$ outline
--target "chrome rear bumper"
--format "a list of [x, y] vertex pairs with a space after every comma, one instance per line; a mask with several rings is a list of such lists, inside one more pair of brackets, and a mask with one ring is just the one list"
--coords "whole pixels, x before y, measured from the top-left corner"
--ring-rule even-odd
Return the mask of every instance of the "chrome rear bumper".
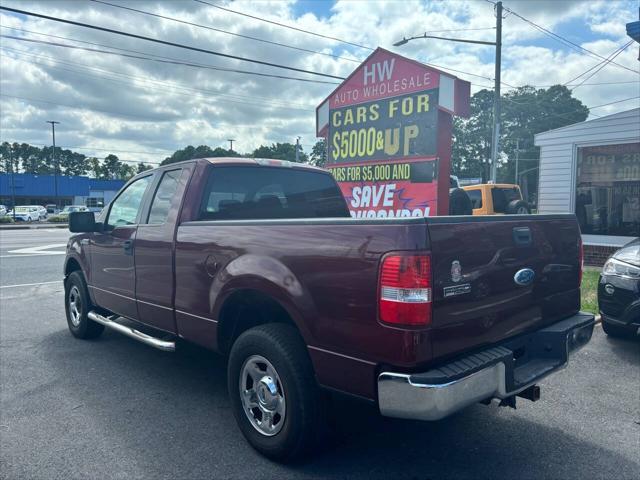
[[566, 366], [570, 355], [588, 343], [593, 332], [594, 318], [593, 314], [580, 313], [548, 327], [503, 343], [497, 346], [461, 358], [424, 373], [412, 374], [383, 372], [378, 375], [378, 403], [381, 414], [389, 417], [429, 420], [438, 420], [474, 403], [494, 398], [503, 399], [510, 397], [526, 389], [550, 374]]

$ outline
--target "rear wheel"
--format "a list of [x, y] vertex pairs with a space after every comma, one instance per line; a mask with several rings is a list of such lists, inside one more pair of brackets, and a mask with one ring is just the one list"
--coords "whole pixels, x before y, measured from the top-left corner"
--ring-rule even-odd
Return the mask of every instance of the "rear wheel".
[[104, 330], [104, 326], [89, 319], [87, 315], [91, 308], [91, 303], [89, 297], [88, 291], [84, 277], [80, 271], [73, 271], [67, 278], [65, 282], [65, 306], [68, 326], [70, 331], [75, 337], [83, 339], [89, 339], [98, 337]]
[[294, 327], [284, 324], [268, 324], [253, 328], [243, 333], [232, 346], [228, 367], [228, 390], [235, 418], [245, 438], [257, 451], [270, 458], [280, 461], [291, 461], [307, 453], [316, 443], [324, 429], [320, 400], [321, 396], [315, 380], [313, 369], [305, 345]]

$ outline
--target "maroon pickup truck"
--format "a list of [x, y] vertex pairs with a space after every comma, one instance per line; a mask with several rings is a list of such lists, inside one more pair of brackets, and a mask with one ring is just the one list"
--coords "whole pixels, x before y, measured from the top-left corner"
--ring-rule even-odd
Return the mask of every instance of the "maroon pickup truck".
[[64, 269], [67, 324], [75, 338], [97, 338], [106, 326], [161, 350], [172, 351], [180, 338], [228, 355], [228, 391], [238, 426], [254, 448], [272, 458], [286, 462], [310, 450], [317, 442], [327, 410], [326, 392], [342, 392], [376, 404], [383, 416], [435, 421], [474, 403], [495, 400], [514, 407], [516, 395], [536, 401], [540, 393], [536, 382], [567, 365], [568, 356], [591, 340], [594, 315], [579, 312], [582, 253], [579, 228], [574, 215], [459, 216], [418, 218], [352, 219], [338, 186], [328, 171], [271, 159], [195, 159], [145, 172], [131, 179], [96, 220], [90, 212], [71, 213], [70, 230], [77, 233], [69, 241]]

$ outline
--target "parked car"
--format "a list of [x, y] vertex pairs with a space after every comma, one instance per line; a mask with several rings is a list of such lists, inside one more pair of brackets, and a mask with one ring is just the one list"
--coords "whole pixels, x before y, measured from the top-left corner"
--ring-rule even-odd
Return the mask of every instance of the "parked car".
[[473, 210], [473, 215], [519, 214], [530, 214], [530, 208], [526, 201], [523, 200], [519, 186], [514, 184], [477, 184], [461, 187], [469, 195]]
[[59, 216], [66, 217], [68, 217], [70, 213], [75, 212], [85, 212], [90, 210], [85, 206], [83, 205], [66, 205], [59, 214]]
[[629, 336], [640, 335], [640, 239], [636, 239], [626, 245], [611, 256], [605, 264], [599, 278], [598, 291], [598, 301], [603, 330], [610, 336]]
[[32, 205], [29, 207], [36, 208], [38, 212], [38, 220], [46, 220], [47, 216], [47, 210], [44, 206], [36, 205]]
[[52, 214], [53, 215], [58, 214], [60, 210], [59, 209], [56, 204], [46, 204], [45, 207], [47, 211], [48, 214]]
[[6, 214], [7, 212], [7, 207], [4, 205], [0, 205], [0, 216], [2, 216]]
[[15, 220], [29, 223], [40, 220], [40, 212], [37, 206], [17, 206], [5, 214], [7, 216], [14, 217], [14, 209], [15, 211]]
[[[252, 447], [269, 457], [285, 462], [312, 450], [323, 429], [327, 390], [343, 392], [377, 405], [383, 416], [436, 421], [472, 404], [498, 398], [505, 405], [515, 406], [516, 396], [537, 401], [540, 392], [536, 382], [566, 365], [570, 356], [591, 339], [595, 315], [580, 312], [581, 248], [579, 227], [574, 215], [353, 219], [332, 175], [319, 168], [275, 160], [225, 158], [192, 160], [144, 172], [131, 179], [97, 219], [89, 212], [73, 212], [68, 219], [71, 232], [64, 266], [65, 304], [69, 332], [80, 339], [97, 338], [107, 327], [161, 350], [173, 351], [177, 337], [217, 351], [228, 357], [227, 378], [231, 407], [240, 429]], [[135, 324], [146, 325], [143, 334]], [[120, 323], [122, 316], [134, 323]]]

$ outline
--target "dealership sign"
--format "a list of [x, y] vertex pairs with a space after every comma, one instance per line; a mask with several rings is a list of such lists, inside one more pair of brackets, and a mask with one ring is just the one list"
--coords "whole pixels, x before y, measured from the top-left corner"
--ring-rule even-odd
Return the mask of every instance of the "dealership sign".
[[354, 71], [316, 110], [317, 134], [327, 139], [327, 164], [336, 178], [349, 205], [352, 216], [359, 218], [384, 217], [428, 216], [447, 213], [451, 143], [451, 114], [468, 116], [470, 84], [414, 61], [379, 48]]

